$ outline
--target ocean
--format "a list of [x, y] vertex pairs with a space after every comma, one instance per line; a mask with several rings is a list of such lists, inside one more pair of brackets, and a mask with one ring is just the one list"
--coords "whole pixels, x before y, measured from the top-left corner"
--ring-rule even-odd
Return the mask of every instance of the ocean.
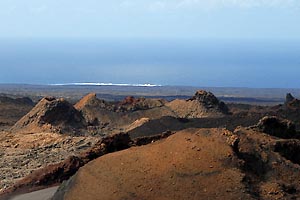
[[60, 84], [75, 83], [131, 84], [170, 85], [225, 87], [300, 88], [299, 76], [300, 72], [300, 41], [280, 40], [281, 41], [261, 40], [223, 40], [201, 39], [197, 40], [177, 39], [100, 39], [10, 39], [0, 41], [0, 83]]

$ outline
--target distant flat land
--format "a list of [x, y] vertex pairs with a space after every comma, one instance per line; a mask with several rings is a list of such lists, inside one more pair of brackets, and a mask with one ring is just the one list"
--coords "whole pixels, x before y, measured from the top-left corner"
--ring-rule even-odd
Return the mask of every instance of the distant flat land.
[[193, 95], [195, 91], [201, 89], [213, 92], [218, 98], [226, 102], [266, 105], [276, 105], [284, 102], [286, 93], [292, 93], [296, 98], [300, 98], [300, 89], [294, 88], [251, 88], [205, 87], [171, 86], [147, 87], [123, 86], [85, 86], [63, 85], [60, 86], [48, 85], [4, 84], [0, 84], [0, 96], [22, 97], [26, 96], [31, 98], [36, 101], [45, 96], [63, 97], [72, 102], [75, 102], [88, 93], [93, 92], [97, 93], [98, 98], [110, 101], [114, 101], [123, 99], [127, 96], [145, 97], [152, 98], [163, 98], [168, 100], [181, 99], [186, 99]]

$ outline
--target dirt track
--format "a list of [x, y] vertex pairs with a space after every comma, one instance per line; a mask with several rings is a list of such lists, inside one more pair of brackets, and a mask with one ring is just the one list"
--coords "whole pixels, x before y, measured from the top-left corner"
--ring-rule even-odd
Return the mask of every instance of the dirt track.
[[21, 195], [19, 195], [15, 197], [10, 198], [9, 200], [48, 200], [53, 196], [56, 191], [58, 187], [51, 187], [53, 188], [48, 188], [46, 189], [33, 192]]

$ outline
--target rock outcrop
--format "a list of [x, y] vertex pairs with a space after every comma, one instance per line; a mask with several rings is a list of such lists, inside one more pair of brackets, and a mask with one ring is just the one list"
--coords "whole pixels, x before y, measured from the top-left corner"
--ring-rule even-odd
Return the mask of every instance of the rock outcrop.
[[198, 118], [207, 117], [220, 116], [228, 114], [228, 109], [224, 102], [220, 102], [211, 92], [201, 90], [196, 92], [194, 96], [190, 99], [186, 100], [175, 100], [167, 104], [167, 106], [177, 114], [177, 117], [184, 118]]
[[72, 104], [63, 99], [57, 99], [53, 97], [45, 97], [26, 115], [15, 124], [11, 129], [11, 131], [16, 132], [52, 132], [69, 133], [76, 134], [80, 133], [80, 130], [85, 129], [86, 125], [85, 121], [83, 117], [80, 112], [75, 109]]
[[293, 138], [297, 136], [296, 128], [294, 123], [289, 120], [281, 119], [275, 116], [268, 116], [264, 117], [259, 121], [257, 125], [253, 126], [252, 128], [258, 131], [274, 136], [281, 138]]

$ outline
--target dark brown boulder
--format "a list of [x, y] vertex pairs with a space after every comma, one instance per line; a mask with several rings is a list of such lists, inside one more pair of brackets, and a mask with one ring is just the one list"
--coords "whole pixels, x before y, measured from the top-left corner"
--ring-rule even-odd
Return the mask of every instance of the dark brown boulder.
[[289, 120], [281, 119], [275, 116], [265, 116], [267, 117], [263, 117], [258, 123], [258, 124], [252, 127], [253, 128], [258, 131], [266, 133], [270, 135], [275, 136], [281, 138], [292, 138], [296, 137], [297, 133], [296, 131], [295, 124]]

